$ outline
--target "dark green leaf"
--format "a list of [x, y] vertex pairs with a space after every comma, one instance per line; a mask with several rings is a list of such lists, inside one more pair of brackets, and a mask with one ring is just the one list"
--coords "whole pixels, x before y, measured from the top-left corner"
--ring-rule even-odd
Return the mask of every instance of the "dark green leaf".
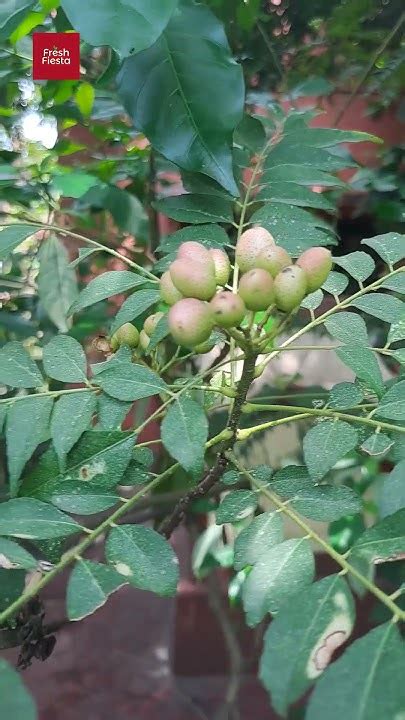
[[159, 291], [151, 289], [152, 290], [140, 290], [132, 294], [122, 305], [114, 319], [111, 328], [111, 333], [113, 333], [125, 323], [132, 321], [147, 310], [159, 300], [160, 296]]
[[374, 433], [365, 440], [360, 446], [362, 451], [367, 454], [373, 457], [380, 457], [386, 455], [386, 454], [394, 444], [394, 441], [386, 435], [382, 433]]
[[[358, 379], [378, 395], [382, 394], [384, 387], [381, 372], [378, 362], [372, 350], [366, 347], [359, 345], [348, 345], [335, 350], [338, 356], [355, 374]], [[356, 333], [353, 329], [353, 335]]]
[[119, 430], [132, 405], [132, 402], [119, 401], [103, 393], [98, 396], [98, 419], [100, 428], [104, 430]]
[[197, 474], [203, 470], [204, 450], [208, 435], [208, 423], [206, 415], [201, 405], [183, 394], [171, 405], [162, 423], [161, 432], [162, 441], [166, 449], [182, 466], [187, 471]]
[[113, 4], [108, 0], [99, 0], [95, 3], [88, 2], [84, 7], [80, 7], [75, 0], [62, 0], [61, 5], [73, 27], [80, 32], [83, 39], [91, 45], [96, 46], [109, 45], [122, 57], [126, 57], [150, 47], [159, 37], [169, 21], [177, 5], [177, 0], [115, 0]]
[[331, 294], [338, 296], [343, 293], [347, 286], [349, 282], [347, 276], [337, 272], [331, 271], [327, 279], [322, 286], [322, 289]]
[[54, 176], [52, 183], [52, 187], [62, 196], [66, 197], [79, 198], [85, 194], [90, 188], [99, 184], [98, 178], [92, 175], [80, 171], [74, 172], [75, 171], [64, 174]]
[[[271, 695], [272, 705], [278, 713], [284, 716], [289, 705], [297, 700], [312, 684], [330, 662], [333, 652], [346, 641], [352, 632], [354, 621], [354, 603], [346, 581], [337, 574], [322, 579], [287, 601], [272, 621], [266, 632], [264, 640], [264, 649], [260, 664], [260, 678], [266, 688]], [[323, 720], [329, 719], [329, 706], [324, 713]]]
[[21, 343], [13, 341], [6, 344], [0, 351], [0, 382], [15, 388], [29, 388], [38, 387], [43, 384], [43, 379], [38, 369], [36, 364], [32, 359]]
[[112, 529], [106, 543], [106, 555], [108, 560], [120, 574], [124, 576], [129, 583], [144, 590], [149, 590], [159, 595], [173, 595], [176, 591], [179, 575], [178, 561], [169, 543], [160, 535], [150, 528], [137, 525], [121, 525]]
[[159, 246], [159, 251], [166, 253], [175, 253], [181, 244], [186, 241], [194, 240], [202, 244], [208, 248], [217, 248], [221, 249], [230, 242], [228, 235], [221, 226], [213, 224], [205, 225], [193, 225], [181, 229], [163, 238]]
[[76, 564], [71, 574], [68, 582], [66, 599], [67, 609], [67, 614], [70, 621], [76, 621], [81, 620], [94, 612], [105, 604], [111, 594], [127, 583], [124, 577], [109, 567], [100, 563], [96, 563], [88, 560], [79, 559]]
[[405, 303], [398, 299], [387, 294], [374, 292], [375, 293], [360, 297], [352, 302], [351, 305], [385, 322], [392, 323], [398, 320], [398, 319], [405, 310]]
[[385, 518], [380, 522], [369, 528], [364, 532], [354, 545], [352, 549], [354, 556], [360, 555], [367, 558], [369, 562], [378, 563], [403, 559], [405, 552], [405, 508]]
[[243, 584], [242, 593], [243, 604], [246, 615], [247, 624], [252, 627], [258, 624], [268, 612], [278, 612], [289, 596], [304, 590], [312, 582], [314, 575], [314, 559], [309, 542], [304, 539], [290, 539], [269, 549], [259, 558]]
[[25, 539], [43, 539], [63, 537], [80, 532], [81, 526], [71, 518], [50, 505], [44, 503], [32, 498], [16, 498], [0, 504], [0, 535], [8, 535]]
[[280, 183], [269, 183], [259, 191], [256, 199], [259, 201], [265, 201], [281, 203], [286, 203], [299, 206], [325, 210], [326, 211], [335, 211], [335, 206], [327, 197], [326, 193], [318, 193], [314, 192], [308, 188], [299, 184], [290, 182]]
[[130, 271], [107, 271], [93, 279], [82, 291], [77, 299], [69, 308], [69, 314], [75, 313], [87, 307], [107, 298], [124, 292], [146, 282], [145, 278]]
[[405, 421], [405, 380], [402, 380], [391, 387], [382, 397], [378, 406], [377, 413], [378, 416], [389, 419], [399, 421]]
[[303, 145], [307, 145], [311, 147], [320, 148], [332, 147], [341, 143], [362, 142], [368, 142], [381, 143], [380, 138], [365, 132], [347, 130], [324, 128], [305, 128], [286, 132], [286, 137], [291, 144]]
[[44, 310], [60, 332], [67, 332], [71, 324], [68, 320], [68, 310], [77, 297], [77, 283], [74, 271], [70, 266], [68, 253], [63, 244], [55, 236], [50, 236], [41, 246], [39, 254], [40, 267], [38, 277], [38, 295]]
[[307, 466], [309, 473], [313, 479], [318, 481], [322, 479], [336, 464], [340, 460], [344, 457], [356, 447], [358, 442], [358, 435], [356, 430], [349, 424], [341, 421], [325, 420], [317, 424], [309, 430], [304, 439], [303, 445], [305, 462]]
[[297, 164], [283, 164], [274, 166], [267, 170], [261, 178], [260, 182], [264, 184], [268, 182], [272, 184], [280, 182], [284, 183], [289, 182], [310, 186], [317, 185], [327, 187], [343, 187], [347, 184], [331, 174], [318, 169], [313, 165], [309, 166]]
[[70, 394], [62, 395], [56, 403], [53, 411], [51, 423], [51, 434], [54, 446], [61, 464], [63, 467], [67, 455], [73, 446], [79, 439], [85, 430], [91, 425], [92, 417], [96, 410], [97, 401], [95, 393], [89, 390], [88, 392], [82, 392], [75, 394]]
[[97, 382], [106, 393], [119, 400], [131, 401], [155, 395], [167, 389], [166, 383], [155, 373], [150, 370], [146, 367], [129, 363], [123, 363], [99, 372], [96, 378]]
[[86, 381], [87, 369], [87, 363], [85, 354], [82, 347], [74, 338], [64, 335], [59, 335], [51, 340], [45, 347], [43, 351], [43, 361], [45, 371], [49, 377], [62, 382], [71, 383], [81, 383]]
[[280, 513], [272, 512], [267, 512], [255, 517], [247, 527], [243, 529], [236, 539], [234, 547], [234, 566], [237, 571], [241, 570], [246, 566], [255, 564], [260, 558], [264, 554], [272, 547], [282, 542], [283, 538], [283, 522]]
[[19, 673], [7, 663], [6, 659], [0, 658], [0, 714], [4, 719], [23, 720], [39, 720], [34, 701], [24, 684]]
[[405, 508], [405, 485], [404, 481], [405, 465], [405, 460], [401, 460], [394, 468], [389, 475], [385, 475], [379, 488], [378, 505], [381, 517], [386, 517], [395, 513]]
[[401, 235], [397, 233], [391, 232], [363, 240], [362, 243], [367, 245], [373, 249], [379, 254], [382, 259], [390, 265], [394, 265], [404, 259], [405, 259], [405, 235]]
[[278, 494], [287, 498], [293, 497], [299, 491], [313, 486], [314, 482], [309, 475], [306, 467], [302, 466], [291, 465], [283, 468], [275, 473], [275, 474], [271, 481], [271, 489]]
[[53, 397], [39, 395], [14, 402], [8, 411], [6, 427], [7, 455], [9, 475], [10, 496], [16, 496], [18, 487], [18, 481], [25, 465], [41, 442], [49, 439], [49, 421], [53, 403]]
[[22, 547], [16, 543], [5, 538], [0, 538], [0, 567], [7, 570], [12, 569], [24, 569], [28, 570], [37, 567], [37, 562], [33, 556]]
[[168, 159], [186, 170], [201, 172], [216, 180], [235, 196], [239, 194], [233, 178], [231, 153], [230, 146], [234, 129], [242, 117], [244, 92], [241, 68], [231, 58], [228, 43], [221, 24], [207, 7], [182, 2], [178, 13], [174, 14], [162, 35], [152, 47], [125, 61], [118, 79], [120, 96], [136, 127], [146, 134], [155, 149]]
[[204, 195], [191, 195], [187, 194], [183, 195], [165, 198], [155, 203], [154, 206], [158, 211], [171, 218], [180, 222], [195, 224], [203, 224], [209, 222], [232, 222], [233, 218], [232, 202], [219, 197]]
[[348, 382], [340, 382], [331, 389], [329, 397], [329, 406], [330, 408], [342, 410], [352, 408], [358, 405], [363, 399], [363, 394], [359, 387], [356, 384]]
[[314, 520], [329, 522], [336, 520], [346, 515], [356, 514], [361, 511], [361, 501], [358, 495], [350, 488], [343, 486], [337, 487], [324, 485], [320, 485], [298, 491], [292, 502], [294, 509], [304, 516]]
[[373, 272], [375, 268], [375, 264], [372, 258], [367, 253], [360, 251], [356, 251], [347, 255], [333, 258], [334, 263], [346, 270], [353, 278], [359, 282], [362, 282], [368, 278]]
[[147, 353], [150, 353], [170, 332], [168, 324], [168, 320], [167, 315], [164, 315], [159, 321], [150, 337], [150, 341], [147, 349]]
[[[2, 229], [0, 228], [0, 259], [7, 257], [15, 248], [19, 246], [22, 242], [40, 229], [40, 226], [23, 225], [18, 223], [13, 225], [7, 226]], [[0, 19], [1, 21], [1, 14]]]
[[365, 322], [358, 314], [344, 311], [333, 315], [325, 321], [325, 326], [329, 333], [335, 338], [346, 344], [350, 344], [369, 345], [369, 341]]
[[405, 661], [405, 647], [396, 626], [391, 622], [374, 629], [357, 641], [334, 663], [329, 667], [318, 683], [310, 699], [306, 716], [307, 720], [339, 720], [343, 717], [347, 720], [376, 720], [400, 718], [405, 706], [405, 685], [403, 681], [403, 669]]
[[249, 515], [253, 513], [257, 505], [258, 498], [255, 492], [248, 490], [234, 490], [227, 494], [221, 502], [216, 512], [216, 523], [219, 524], [237, 522], [245, 518]]

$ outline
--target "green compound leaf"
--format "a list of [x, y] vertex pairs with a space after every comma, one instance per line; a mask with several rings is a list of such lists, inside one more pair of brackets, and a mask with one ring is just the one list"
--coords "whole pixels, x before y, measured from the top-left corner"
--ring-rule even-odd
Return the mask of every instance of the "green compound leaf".
[[208, 423], [206, 415], [201, 405], [183, 394], [176, 399], [169, 409], [162, 423], [161, 435], [164, 446], [171, 456], [179, 462], [185, 470], [197, 474], [202, 471], [205, 445], [208, 435]]
[[118, 78], [119, 94], [136, 127], [145, 133], [155, 149], [168, 159], [186, 170], [203, 173], [214, 179], [234, 196], [239, 195], [233, 176], [231, 146], [233, 131], [242, 118], [244, 94], [243, 80], [241, 67], [232, 59], [226, 37], [222, 25], [207, 7], [181, 2], [177, 13], [173, 15], [164, 32], [152, 47], [125, 61]]
[[112, 529], [106, 542], [106, 554], [108, 561], [115, 569], [119, 573], [125, 577], [127, 582], [141, 589], [150, 591], [163, 596], [170, 596], [175, 594], [179, 577], [179, 570], [178, 561], [169, 543], [155, 531], [148, 527], [129, 525], [121, 525]]
[[371, 631], [352, 645], [341, 658], [331, 665], [317, 684], [309, 703], [306, 718], [310, 720], [339, 720], [343, 717], [347, 720], [382, 720], [382, 718], [401, 718], [405, 705], [405, 685], [403, 681], [403, 669], [405, 661], [405, 646], [394, 623], [387, 623]]
[[145, 278], [132, 272], [131, 271], [108, 271], [96, 277], [82, 290], [77, 299], [69, 308], [69, 314], [71, 315], [80, 311], [89, 306], [113, 296], [127, 291], [147, 282]]
[[8, 463], [10, 492], [11, 496], [16, 496], [18, 487], [18, 481], [25, 465], [41, 442], [49, 439], [49, 422], [53, 404], [53, 398], [48, 396], [31, 397], [14, 402], [8, 410], [6, 426], [7, 456]]
[[43, 361], [46, 374], [50, 377], [56, 380], [67, 383], [82, 383], [86, 381], [87, 369], [87, 363], [85, 354], [80, 344], [72, 337], [65, 335], [59, 335], [52, 339], [45, 347], [43, 351]]
[[[345, 580], [338, 575], [332, 575], [317, 582], [303, 592], [295, 595], [286, 602], [269, 626], [264, 637], [264, 648], [260, 663], [260, 679], [271, 696], [272, 705], [278, 713], [284, 716], [289, 705], [294, 702], [308, 689], [327, 667], [335, 650], [346, 641], [352, 632], [354, 621], [354, 605], [352, 596]], [[329, 718], [328, 709], [324, 716]]]
[[247, 490], [236, 490], [228, 493], [221, 502], [216, 512], [216, 523], [219, 524], [237, 522], [254, 512], [257, 505], [258, 498], [255, 492]]
[[62, 395], [56, 403], [52, 414], [51, 427], [51, 435], [53, 444], [61, 464], [63, 467], [67, 455], [86, 429], [91, 425], [93, 415], [96, 411], [97, 399], [94, 392], [90, 391], [73, 394]]
[[79, 32], [84, 40], [94, 46], [110, 45], [122, 58], [142, 51], [151, 46], [159, 37], [169, 21], [177, 5], [178, 0], [117, 0], [113, 3], [108, 0], [90, 0], [82, 7], [74, 0], [62, 0], [61, 4], [72, 26]]
[[369, 345], [367, 329], [365, 322], [358, 314], [343, 311], [333, 315], [325, 321], [325, 326], [331, 336], [346, 344], [350, 344]]
[[32, 498], [16, 498], [0, 504], [0, 535], [8, 535], [25, 539], [48, 539], [66, 536], [80, 532], [81, 526], [71, 518], [50, 505], [44, 503]]
[[248, 626], [253, 627], [259, 623], [268, 612], [278, 612], [289, 596], [302, 590], [313, 581], [314, 573], [314, 558], [309, 542], [305, 539], [290, 539], [269, 549], [259, 558], [243, 584], [242, 593], [242, 599]]
[[311, 428], [305, 437], [303, 445], [305, 462], [307, 466], [310, 476], [317, 481], [321, 480], [336, 464], [340, 460], [344, 457], [356, 447], [358, 442], [358, 433], [350, 424], [339, 421], [331, 421], [327, 420], [320, 423]]
[[282, 542], [283, 536], [283, 522], [280, 513], [272, 512], [267, 512], [255, 517], [247, 527], [243, 529], [236, 539], [234, 547], [234, 567], [238, 572], [248, 565], [254, 565], [267, 550]]
[[35, 362], [32, 359], [21, 343], [13, 341], [6, 344], [0, 351], [0, 382], [14, 388], [32, 388], [41, 386], [44, 382]]
[[111, 594], [127, 583], [124, 577], [111, 568], [103, 564], [81, 559], [79, 559], [74, 568], [68, 581], [66, 602], [67, 604], [67, 614], [70, 621], [78, 621], [90, 615], [105, 604]]
[[38, 716], [34, 701], [31, 695], [26, 688], [19, 673], [7, 663], [5, 659], [0, 658], [0, 715], [4, 718], [11, 718], [14, 720], [38, 720]]

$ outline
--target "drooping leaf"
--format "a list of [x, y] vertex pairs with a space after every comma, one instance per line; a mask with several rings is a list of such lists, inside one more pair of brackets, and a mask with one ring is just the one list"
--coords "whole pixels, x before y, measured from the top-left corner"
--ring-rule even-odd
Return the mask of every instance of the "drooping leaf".
[[[333, 575], [322, 579], [287, 601], [272, 621], [266, 632], [264, 640], [264, 649], [260, 663], [260, 678], [265, 687], [271, 695], [272, 704], [276, 711], [284, 716], [289, 705], [294, 702], [309, 688], [330, 662], [333, 652], [346, 641], [352, 632], [354, 620], [354, 606], [353, 599], [345, 580], [338, 575]], [[324, 717], [329, 717], [327, 709]]]
[[350, 344], [369, 345], [369, 341], [365, 322], [358, 314], [350, 312], [343, 311], [329, 317], [325, 321], [325, 326], [329, 333], [335, 338], [346, 344]]
[[113, 565], [117, 572], [124, 576], [129, 583], [143, 590], [149, 590], [159, 595], [167, 596], [175, 593], [179, 577], [179, 570], [178, 561], [169, 543], [160, 535], [150, 528], [138, 525], [121, 525], [112, 529], [106, 543], [106, 555], [109, 563]]
[[207, 560], [221, 544], [222, 540], [222, 528], [216, 525], [209, 525], [198, 537], [194, 545], [192, 553], [192, 569], [195, 576], [201, 580], [206, 574], [205, 566]]
[[403, 380], [390, 387], [389, 390], [381, 397], [376, 414], [380, 417], [398, 421], [405, 421], [405, 380]]
[[43, 379], [38, 369], [36, 364], [32, 359], [21, 343], [13, 341], [6, 344], [0, 351], [0, 382], [15, 388], [32, 388], [41, 386], [43, 383]]
[[91, 0], [81, 9], [75, 0], [62, 0], [61, 4], [72, 26], [79, 31], [84, 40], [94, 46], [110, 45], [122, 58], [139, 52], [151, 46], [159, 37], [169, 21], [177, 5], [177, 0], [116, 0], [113, 4], [107, 0]]
[[15, 542], [5, 538], [0, 538], [0, 567], [7, 570], [12, 569], [24, 569], [29, 570], [34, 568], [37, 566], [37, 562], [31, 554]]
[[261, 555], [266, 553], [270, 548], [282, 542], [283, 536], [283, 523], [280, 513], [272, 512], [267, 512], [261, 514], [253, 519], [247, 527], [243, 529], [236, 539], [234, 547], [234, 566], [237, 571], [241, 570], [248, 565], [253, 565], [260, 559]]
[[257, 505], [257, 495], [255, 492], [248, 490], [234, 490], [226, 495], [221, 502], [216, 512], [216, 523], [219, 524], [236, 522], [244, 518], [248, 515], [253, 513]]
[[394, 442], [391, 438], [386, 435], [382, 433], [374, 433], [367, 438], [360, 446], [362, 451], [367, 454], [373, 457], [380, 457], [386, 455], [389, 450], [393, 446]]
[[405, 686], [403, 682], [403, 670], [405, 659], [405, 647], [396, 626], [392, 623], [387, 623], [372, 630], [365, 636], [358, 640], [335, 662], [328, 668], [323, 676], [318, 682], [309, 702], [307, 713], [307, 720], [324, 720], [326, 714], [329, 720], [340, 720], [344, 716], [346, 720], [380, 720], [384, 718], [400, 718], [405, 706]]
[[41, 226], [37, 226], [18, 224], [7, 226], [2, 229], [0, 228], [0, 260], [6, 257], [27, 238], [39, 230]]
[[384, 518], [397, 512], [405, 508], [405, 485], [404, 481], [405, 465], [405, 460], [401, 460], [389, 474], [384, 477], [378, 491], [378, 505], [380, 516]]
[[290, 539], [269, 549], [258, 560], [246, 579], [242, 589], [243, 606], [245, 611], [247, 624], [252, 627], [258, 624], [268, 612], [278, 612], [289, 596], [302, 590], [312, 582], [314, 575], [314, 559], [309, 542], [305, 539]]
[[13, 720], [38, 720], [38, 716], [34, 701], [31, 695], [26, 688], [19, 673], [13, 668], [8, 663], [4, 658], [0, 658], [0, 715], [5, 718], [13, 718]]
[[330, 390], [329, 401], [329, 407], [341, 410], [352, 408], [358, 405], [363, 399], [363, 394], [359, 387], [355, 383], [345, 382], [341, 382], [336, 385]]
[[67, 607], [67, 614], [70, 621], [78, 621], [90, 615], [105, 604], [111, 594], [127, 583], [124, 577], [111, 568], [105, 565], [87, 560], [79, 559], [75, 565], [68, 581], [66, 601]]
[[323, 485], [299, 490], [292, 501], [292, 505], [296, 511], [305, 516], [314, 520], [329, 522], [336, 520], [346, 515], [354, 514], [361, 511], [361, 502], [359, 496], [351, 488], [343, 486], [338, 487]]
[[385, 322], [391, 323], [396, 322], [405, 310], [405, 303], [397, 298], [387, 294], [375, 292], [375, 293], [360, 297], [352, 302], [351, 305]]
[[63, 467], [67, 455], [86, 429], [91, 425], [92, 417], [96, 410], [97, 401], [95, 393], [89, 390], [88, 392], [62, 395], [57, 401], [52, 414], [51, 427], [51, 435], [54, 447], [56, 451], [61, 464]]
[[177, 196], [165, 198], [154, 203], [154, 207], [160, 212], [169, 217], [180, 222], [195, 224], [203, 224], [209, 222], [232, 222], [233, 218], [232, 205], [232, 201], [213, 196], [203, 195], [186, 194]]
[[81, 526], [74, 520], [50, 505], [44, 503], [32, 498], [16, 498], [0, 504], [0, 534], [25, 539], [43, 539], [63, 537], [80, 532]]
[[404, 508], [385, 518], [365, 531], [353, 546], [352, 552], [354, 556], [361, 556], [367, 558], [370, 562], [377, 563], [403, 559], [405, 555], [405, 508]]
[[344, 457], [356, 447], [358, 442], [358, 435], [356, 430], [350, 424], [340, 421], [327, 420], [317, 424], [309, 430], [304, 439], [303, 445], [305, 462], [312, 478], [318, 481], [322, 479], [336, 464], [340, 460]]
[[353, 278], [359, 282], [362, 282], [368, 278], [373, 272], [375, 268], [375, 264], [371, 256], [364, 252], [360, 251], [356, 251], [347, 255], [333, 258], [334, 263], [346, 270]]
[[140, 290], [134, 293], [128, 298], [124, 302], [115, 317], [111, 327], [111, 333], [113, 333], [125, 323], [132, 321], [147, 310], [159, 300], [160, 295], [158, 290], [149, 289], [151, 290]]
[[39, 254], [40, 267], [38, 277], [38, 293], [40, 301], [47, 314], [60, 332], [67, 332], [72, 324], [68, 319], [68, 310], [77, 297], [77, 284], [75, 272], [70, 266], [68, 253], [63, 244], [55, 236], [50, 236], [41, 246]]
[[404, 259], [405, 259], [405, 236], [394, 232], [384, 234], [362, 240], [362, 243], [370, 247], [379, 254], [382, 259], [390, 265], [394, 265]]
[[94, 278], [81, 292], [76, 301], [69, 306], [69, 314], [76, 313], [83, 309], [100, 301], [118, 294], [122, 293], [146, 282], [145, 278], [132, 272], [123, 270], [124, 271], [108, 271]]
[[97, 375], [96, 380], [98, 385], [109, 395], [119, 400], [132, 401], [155, 395], [167, 389], [166, 383], [155, 373], [144, 366], [132, 364], [128, 362], [113, 366], [104, 370]]
[[338, 356], [355, 374], [358, 379], [368, 388], [373, 391], [378, 395], [381, 395], [384, 389], [383, 381], [380, 368], [377, 360], [372, 350], [366, 347], [359, 345], [348, 345], [335, 350]]
[[234, 196], [239, 194], [233, 178], [231, 148], [232, 133], [242, 117], [244, 92], [241, 68], [232, 60], [223, 27], [207, 7], [180, 2], [179, 13], [174, 14], [162, 35], [152, 47], [125, 61], [118, 79], [120, 97], [138, 129], [145, 133], [155, 149], [168, 159], [186, 170], [201, 172], [216, 180]]
[[82, 347], [74, 338], [66, 335], [60, 335], [53, 338], [45, 347], [43, 351], [43, 357], [44, 369], [48, 376], [56, 380], [67, 383], [81, 383], [86, 381], [86, 374], [87, 366], [86, 357]]
[[162, 441], [169, 454], [174, 458], [188, 471], [197, 474], [201, 472], [203, 468], [204, 450], [208, 435], [208, 423], [206, 415], [202, 407], [195, 401], [183, 394], [179, 396], [169, 409], [162, 423], [161, 432]]
[[49, 435], [49, 421], [53, 403], [53, 397], [37, 395], [39, 396], [27, 398], [14, 402], [8, 410], [6, 426], [7, 456], [9, 475], [10, 496], [16, 496], [18, 487], [18, 481], [25, 465], [40, 443], [48, 439]]

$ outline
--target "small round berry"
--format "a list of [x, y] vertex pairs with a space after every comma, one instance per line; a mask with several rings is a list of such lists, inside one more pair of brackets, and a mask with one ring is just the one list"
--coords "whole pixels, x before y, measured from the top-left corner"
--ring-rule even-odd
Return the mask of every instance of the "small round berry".
[[196, 241], [186, 241], [179, 246], [177, 253], [177, 258], [182, 259], [195, 260], [210, 265], [212, 270], [214, 271], [213, 260], [208, 249], [202, 244]]
[[254, 268], [242, 276], [239, 285], [239, 293], [244, 301], [246, 306], [250, 310], [255, 311], [266, 310], [274, 301], [274, 284], [272, 276], [267, 271], [260, 268]]
[[301, 254], [296, 263], [299, 267], [303, 269], [306, 275], [308, 292], [313, 292], [320, 288], [327, 278], [332, 268], [332, 256], [330, 251], [323, 247], [312, 247]]
[[210, 305], [198, 299], [192, 298], [184, 298], [170, 308], [168, 315], [168, 325], [173, 338], [177, 344], [190, 348], [206, 341], [209, 337], [213, 328], [214, 322], [213, 314]]
[[280, 271], [286, 267], [292, 264], [292, 260], [289, 254], [284, 249], [279, 246], [273, 245], [262, 250], [259, 254], [256, 261], [255, 267], [263, 269], [270, 273], [274, 279]]
[[110, 340], [110, 345], [113, 352], [117, 351], [120, 346], [125, 345], [131, 347], [129, 348], [134, 348], [138, 346], [139, 342], [139, 333], [137, 329], [130, 323], [125, 323], [113, 334]]
[[152, 335], [160, 319], [164, 316], [164, 312], [158, 312], [149, 316], [144, 322], [143, 329], [149, 337]]
[[261, 251], [270, 246], [274, 245], [274, 238], [265, 228], [259, 227], [252, 227], [241, 234], [237, 242], [235, 256], [236, 262], [242, 272], [246, 272], [254, 267], [257, 258]]
[[223, 250], [214, 248], [209, 250], [209, 252], [214, 262], [215, 272], [215, 277], [217, 285], [224, 286], [228, 282], [231, 270], [231, 265], [227, 254]]
[[229, 291], [221, 291], [214, 296], [210, 303], [214, 316], [216, 325], [225, 328], [236, 327], [241, 323], [246, 313], [246, 308], [244, 302], [240, 296]]
[[146, 351], [150, 343], [150, 337], [143, 328], [140, 333], [140, 345], [144, 351]]
[[278, 309], [284, 312], [289, 312], [299, 306], [307, 293], [306, 275], [303, 269], [295, 265], [291, 265], [281, 271], [274, 280], [275, 300]]
[[182, 299], [183, 297], [182, 293], [175, 287], [171, 278], [170, 272], [166, 271], [162, 276], [160, 280], [160, 295], [163, 301], [169, 305], [172, 305]]
[[211, 265], [187, 258], [174, 260], [170, 267], [170, 274], [174, 285], [185, 297], [194, 298], [201, 300], [210, 300], [216, 292], [216, 284], [213, 261]]

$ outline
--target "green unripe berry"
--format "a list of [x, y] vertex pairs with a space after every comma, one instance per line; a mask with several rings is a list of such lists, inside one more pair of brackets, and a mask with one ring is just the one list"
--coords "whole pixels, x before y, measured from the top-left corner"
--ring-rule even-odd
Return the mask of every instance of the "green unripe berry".
[[242, 272], [246, 272], [255, 267], [256, 261], [261, 251], [270, 246], [274, 245], [274, 238], [265, 228], [259, 227], [252, 227], [241, 234], [236, 246], [236, 252], [235, 256], [236, 262]]
[[164, 316], [164, 312], [159, 312], [151, 315], [144, 321], [143, 329], [148, 336], [150, 337], [153, 333], [160, 319]]
[[139, 333], [137, 329], [130, 323], [125, 323], [113, 334], [110, 340], [110, 346], [112, 351], [115, 352], [123, 345], [127, 345], [131, 348], [137, 347], [139, 343]]
[[297, 261], [296, 265], [303, 269], [306, 275], [307, 283], [307, 291], [311, 293], [315, 291], [321, 287], [327, 278], [332, 268], [332, 259], [331, 252], [327, 249], [323, 247], [313, 247], [303, 252]]
[[228, 282], [230, 274], [231, 269], [231, 265], [227, 254], [223, 250], [219, 249], [210, 249], [209, 252], [214, 262], [214, 269], [215, 277], [217, 285], [224, 286]]
[[210, 305], [194, 298], [184, 298], [170, 308], [168, 315], [168, 325], [173, 338], [177, 344], [185, 347], [192, 348], [197, 345], [206, 341], [209, 337], [213, 328], [214, 322], [213, 314]]
[[139, 341], [140, 345], [144, 351], [146, 351], [150, 343], [150, 337], [143, 328], [140, 333]]
[[195, 298], [201, 300], [210, 300], [216, 292], [216, 284], [213, 261], [212, 265], [187, 258], [182, 258], [174, 261], [170, 267], [170, 273], [173, 283], [182, 295], [189, 298]]
[[214, 296], [210, 303], [214, 316], [216, 325], [225, 328], [236, 327], [241, 323], [246, 313], [246, 309], [245, 304], [240, 296], [228, 291], [221, 291]]
[[203, 245], [195, 241], [186, 241], [179, 246], [177, 253], [177, 259], [186, 259], [200, 262], [209, 265], [214, 272], [213, 260], [208, 249]]
[[295, 265], [291, 265], [281, 271], [274, 280], [275, 300], [278, 309], [284, 312], [289, 312], [299, 306], [307, 293], [306, 275], [303, 269]]
[[270, 273], [274, 279], [282, 269], [292, 264], [292, 260], [289, 254], [282, 248], [276, 245], [265, 247], [259, 254], [256, 261], [255, 267], [263, 269]]
[[169, 271], [166, 271], [162, 276], [160, 280], [160, 295], [163, 301], [169, 305], [173, 305], [174, 304], [183, 298], [182, 294], [174, 285]]
[[254, 268], [242, 276], [239, 285], [239, 293], [248, 309], [253, 311], [266, 310], [274, 301], [274, 284], [272, 276], [267, 271], [260, 268]]

